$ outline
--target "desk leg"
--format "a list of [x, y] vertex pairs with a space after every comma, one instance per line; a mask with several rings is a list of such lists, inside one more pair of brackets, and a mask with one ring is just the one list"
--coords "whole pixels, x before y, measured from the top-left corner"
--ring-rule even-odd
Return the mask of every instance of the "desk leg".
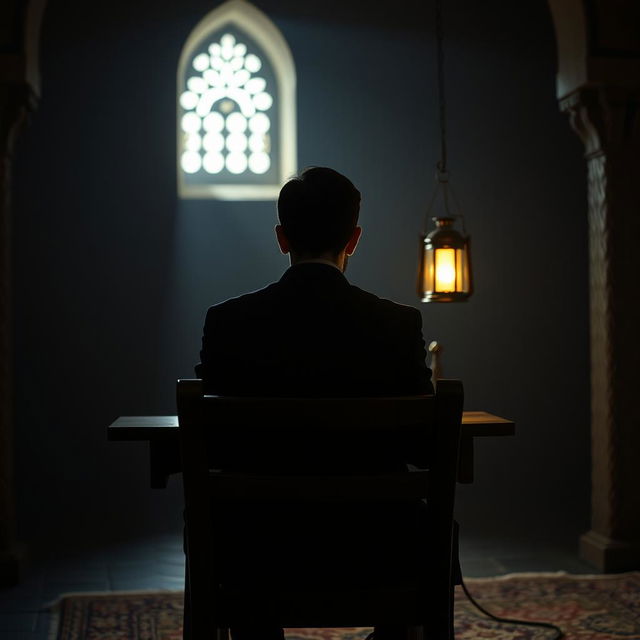
[[474, 477], [474, 462], [473, 437], [462, 437], [460, 443], [458, 465], [458, 477], [457, 479], [459, 483], [468, 484], [473, 483]]
[[167, 487], [168, 480], [170, 474], [181, 472], [180, 447], [176, 443], [170, 440], [152, 440], [149, 442], [150, 464], [150, 484], [151, 488], [163, 489]]

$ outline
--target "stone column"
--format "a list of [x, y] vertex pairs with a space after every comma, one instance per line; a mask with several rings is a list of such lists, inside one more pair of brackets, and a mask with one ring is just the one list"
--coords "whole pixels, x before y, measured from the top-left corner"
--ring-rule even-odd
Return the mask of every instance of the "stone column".
[[11, 285], [10, 224], [11, 158], [14, 140], [28, 110], [31, 98], [27, 84], [0, 84], [0, 586], [7, 586], [18, 582], [23, 550], [16, 540], [16, 522], [13, 485], [12, 390], [12, 374]]
[[605, 572], [640, 569], [640, 239], [640, 91], [601, 85], [581, 88], [562, 100], [559, 106], [570, 116], [571, 124], [585, 144], [588, 174], [591, 376], [592, 464], [592, 529], [581, 537], [580, 544], [582, 557]]

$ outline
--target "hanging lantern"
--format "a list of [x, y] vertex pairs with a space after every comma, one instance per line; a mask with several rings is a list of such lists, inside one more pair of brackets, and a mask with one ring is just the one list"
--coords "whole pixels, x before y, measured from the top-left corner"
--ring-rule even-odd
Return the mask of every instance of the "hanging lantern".
[[455, 302], [466, 301], [472, 293], [469, 242], [468, 236], [460, 234], [454, 227], [454, 217], [433, 217], [436, 227], [430, 234], [421, 236], [421, 258], [418, 279], [418, 294], [423, 302]]
[[[472, 293], [472, 281], [469, 245], [470, 241], [464, 225], [464, 219], [450, 186], [447, 165], [446, 122], [446, 109], [444, 89], [444, 62], [441, 0], [436, 0], [436, 31], [440, 128], [441, 157], [437, 164], [436, 186], [426, 213], [426, 221], [430, 218], [435, 222], [436, 228], [427, 234], [426, 227], [421, 237], [420, 250], [420, 262], [417, 285], [417, 292], [423, 302], [457, 302], [466, 301]], [[440, 194], [442, 198], [442, 215], [432, 215], [434, 204]], [[462, 234], [453, 227], [456, 218], [460, 218], [462, 225]], [[451, 209], [450, 200], [455, 204], [458, 213], [454, 214]]]

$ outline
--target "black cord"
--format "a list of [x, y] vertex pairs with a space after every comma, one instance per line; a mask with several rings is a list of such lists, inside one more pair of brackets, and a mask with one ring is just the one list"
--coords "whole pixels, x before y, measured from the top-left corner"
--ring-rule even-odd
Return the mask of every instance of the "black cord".
[[469, 592], [462, 578], [461, 579], [461, 586], [467, 598], [477, 609], [490, 618], [498, 622], [514, 624], [519, 625], [523, 625], [543, 627], [553, 629], [557, 632], [553, 639], [554, 640], [559, 640], [565, 636], [564, 632], [557, 626], [553, 624], [544, 622], [529, 621], [514, 619], [504, 618], [494, 615], [481, 606], [472, 596]]
[[[552, 629], [556, 631], [556, 634], [552, 640], [560, 640], [565, 635], [561, 628], [551, 623], [513, 619], [500, 617], [493, 614], [480, 605], [473, 597], [470, 593], [461, 576], [460, 583], [464, 593], [470, 602], [481, 612], [488, 617], [498, 622], [520, 625], [544, 627]], [[374, 640], [375, 633], [371, 632], [366, 636], [365, 640]]]

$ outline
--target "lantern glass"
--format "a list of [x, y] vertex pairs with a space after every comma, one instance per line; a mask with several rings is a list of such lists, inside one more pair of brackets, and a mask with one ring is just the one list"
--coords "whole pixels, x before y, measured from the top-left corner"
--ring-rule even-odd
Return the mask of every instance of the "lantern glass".
[[445, 293], [455, 292], [457, 283], [456, 270], [456, 254], [459, 250], [451, 248], [434, 248], [435, 258], [435, 291]]
[[424, 302], [447, 302], [466, 301], [472, 292], [469, 246], [469, 238], [463, 236], [453, 228], [453, 218], [434, 218], [436, 229], [423, 238], [421, 242], [421, 260], [420, 271], [418, 275], [418, 294]]

